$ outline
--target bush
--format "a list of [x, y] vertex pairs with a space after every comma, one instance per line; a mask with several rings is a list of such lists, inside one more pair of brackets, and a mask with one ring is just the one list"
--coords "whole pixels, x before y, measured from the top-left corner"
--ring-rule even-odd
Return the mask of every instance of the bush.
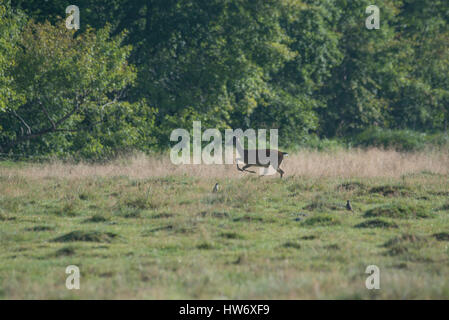
[[425, 146], [428, 139], [426, 134], [408, 130], [394, 130], [374, 128], [369, 128], [353, 138], [354, 146], [371, 147], [376, 147], [388, 149], [394, 149], [398, 151], [413, 151], [422, 150]]
[[325, 138], [321, 139], [319, 137], [312, 135], [311, 135], [307, 137], [294, 149], [308, 149], [322, 151], [334, 151], [346, 148], [347, 146], [342, 140], [336, 139], [329, 139]]

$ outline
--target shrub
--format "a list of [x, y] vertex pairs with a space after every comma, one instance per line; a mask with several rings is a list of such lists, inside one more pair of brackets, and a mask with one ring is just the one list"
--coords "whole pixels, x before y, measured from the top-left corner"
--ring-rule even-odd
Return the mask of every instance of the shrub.
[[398, 151], [416, 151], [424, 148], [427, 140], [426, 134], [408, 130], [394, 130], [374, 128], [369, 128], [353, 138], [354, 146], [371, 147], [376, 147], [388, 149], [394, 149]]

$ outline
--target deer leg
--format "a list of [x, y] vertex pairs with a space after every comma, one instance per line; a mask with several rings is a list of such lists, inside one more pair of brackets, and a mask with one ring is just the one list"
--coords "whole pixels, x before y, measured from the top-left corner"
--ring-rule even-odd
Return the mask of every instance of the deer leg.
[[247, 164], [240, 170], [245, 171], [252, 173], [257, 173], [254, 171], [246, 170], [247, 168], [253, 166], [251, 164]]
[[282, 179], [284, 172], [279, 166], [276, 170], [280, 175], [281, 179]]

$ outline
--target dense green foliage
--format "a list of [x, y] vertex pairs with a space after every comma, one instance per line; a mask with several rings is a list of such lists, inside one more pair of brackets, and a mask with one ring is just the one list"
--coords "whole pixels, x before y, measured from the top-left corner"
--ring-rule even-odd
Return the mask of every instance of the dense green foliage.
[[430, 134], [428, 133], [424, 133], [408, 130], [396, 130], [373, 128], [369, 128], [359, 134], [351, 138], [351, 142], [356, 146], [361, 146], [365, 147], [372, 146], [388, 149], [395, 149], [399, 151], [414, 151], [423, 150], [427, 148], [434, 148], [445, 147], [449, 145], [449, 135], [441, 133]]
[[[14, 58], [17, 51], [17, 43], [20, 37], [20, 27], [23, 23], [23, 15], [18, 14], [14, 14], [6, 7], [0, 4], [0, 112], [4, 112], [8, 106], [13, 106], [19, 103], [20, 98], [11, 86], [13, 78], [9, 70], [14, 66]], [[0, 122], [0, 131], [2, 128], [2, 122]]]
[[[65, 28], [65, 9], [71, 1], [0, 0], [0, 152], [68, 155], [99, 158], [127, 149], [147, 150], [168, 147], [170, 132], [175, 128], [191, 129], [193, 120], [201, 120], [204, 128], [280, 128], [280, 145], [299, 146], [316, 136], [329, 138], [353, 136], [371, 127], [382, 129], [405, 129], [422, 132], [447, 131], [449, 121], [449, 3], [445, 0], [428, 1], [410, 0], [380, 0], [375, 3], [380, 9], [380, 30], [369, 30], [365, 27], [367, 0], [354, 1], [340, 0], [200, 0], [139, 1], [135, 0], [77, 0], [81, 15], [81, 30], [75, 33]], [[56, 128], [52, 125], [75, 109], [71, 115]], [[83, 106], [77, 105], [82, 96]]]

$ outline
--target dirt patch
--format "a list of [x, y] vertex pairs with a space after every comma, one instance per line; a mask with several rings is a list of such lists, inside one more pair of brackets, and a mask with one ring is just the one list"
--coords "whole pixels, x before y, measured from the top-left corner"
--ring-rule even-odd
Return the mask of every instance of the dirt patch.
[[24, 230], [27, 231], [36, 232], [51, 231], [55, 229], [54, 227], [46, 226], [33, 226], [35, 227], [27, 228]]
[[140, 218], [141, 216], [141, 212], [138, 210], [133, 210], [131, 211], [126, 213], [122, 215], [125, 218]]
[[305, 240], [312, 240], [317, 239], [317, 236], [313, 235], [308, 235], [300, 237], [300, 239]]
[[77, 241], [90, 242], [110, 242], [117, 237], [117, 234], [111, 232], [89, 231], [82, 231], [76, 230], [78, 231], [73, 231], [50, 241], [55, 242], [73, 242]]
[[16, 217], [13, 217], [2, 214], [0, 214], [0, 221], [11, 221], [16, 220]]
[[398, 225], [393, 222], [385, 221], [387, 220], [377, 219], [371, 219], [373, 220], [368, 220], [354, 226], [356, 228], [398, 228]]
[[168, 226], [163, 226], [151, 229], [152, 230], [147, 231], [147, 233], [152, 233], [160, 231], [169, 231], [174, 229], [174, 226], [172, 225], [166, 225]]
[[261, 222], [264, 220], [260, 217], [254, 217], [246, 215], [244, 216], [233, 219], [234, 222], [241, 222], [239, 221], [249, 222], [254, 221]]
[[449, 196], [449, 191], [435, 191], [437, 192], [430, 191], [429, 194], [437, 196]]
[[108, 221], [109, 220], [100, 215], [95, 215], [89, 218], [84, 220], [83, 223], [99, 223]]
[[447, 203], [445, 204], [436, 210], [443, 211], [449, 211], [449, 203]]
[[443, 232], [439, 233], [433, 234], [433, 237], [439, 241], [449, 241], [449, 233], [447, 232]]
[[285, 242], [282, 246], [282, 247], [287, 248], [300, 249], [301, 247], [301, 245], [299, 243], [291, 241], [287, 241], [289, 242]]
[[202, 243], [198, 245], [197, 244], [197, 249], [203, 250], [207, 250], [214, 249], [214, 245], [208, 242], [204, 242]]
[[89, 193], [83, 192], [78, 195], [79, 199], [85, 201], [91, 199], [92, 199], [92, 197]]
[[337, 244], [332, 244], [324, 246], [325, 249], [330, 250], [340, 250], [340, 246]]
[[401, 263], [399, 263], [392, 266], [393, 268], [400, 269], [408, 269], [408, 267], [407, 263], [403, 262]]
[[75, 254], [75, 249], [72, 247], [65, 247], [58, 250], [54, 253], [54, 256], [58, 257], [65, 256], [71, 256]]
[[237, 233], [233, 232], [224, 232], [219, 235], [219, 236], [226, 239], [243, 239], [245, 238], [241, 235]]
[[183, 223], [185, 224], [175, 226], [171, 224], [154, 228], [143, 232], [141, 236], [148, 236], [152, 234], [157, 232], [164, 231], [180, 234], [190, 234], [195, 232], [196, 230], [196, 224], [194, 223]]
[[150, 217], [150, 218], [155, 219], [161, 219], [170, 218], [175, 216], [175, 214], [171, 213], [159, 213], [161, 214], [157, 214]]

